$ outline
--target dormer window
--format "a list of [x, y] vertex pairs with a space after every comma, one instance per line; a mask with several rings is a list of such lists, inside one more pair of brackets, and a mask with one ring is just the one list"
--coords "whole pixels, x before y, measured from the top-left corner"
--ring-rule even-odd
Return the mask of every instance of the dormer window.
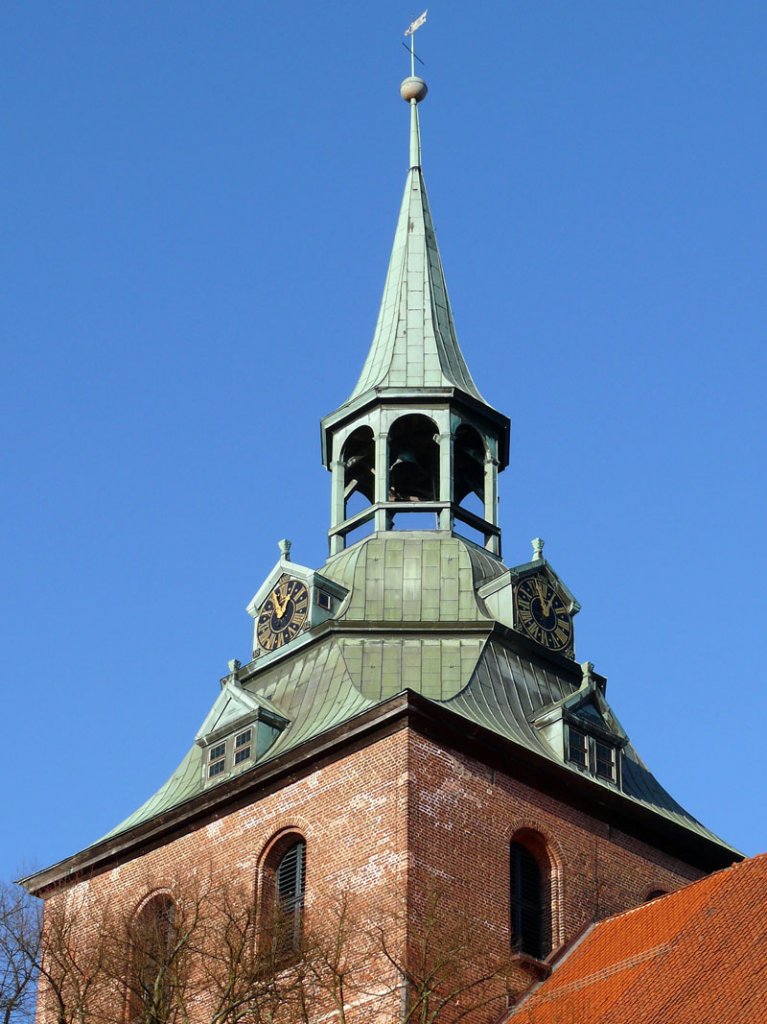
[[249, 728], [235, 737], [235, 750], [234, 763], [239, 764], [251, 757], [251, 749], [252, 729]]
[[614, 745], [587, 733], [571, 724], [567, 725], [567, 750], [566, 755], [569, 762], [597, 777], [612, 782], [618, 782], [618, 751]]
[[324, 610], [329, 611], [331, 610], [332, 604], [331, 596], [327, 593], [321, 590], [316, 590], [316, 602], [319, 607]]
[[569, 760], [583, 769], [588, 769], [588, 738], [586, 734], [577, 729], [569, 725]]
[[212, 779], [222, 774], [233, 767], [237, 767], [252, 759], [253, 749], [253, 728], [249, 727], [231, 737], [216, 743], [208, 749], [207, 766], [207, 778]]
[[616, 781], [616, 748], [595, 738], [593, 742], [594, 744], [594, 759], [595, 773], [598, 777], [612, 781]]
[[218, 784], [235, 775], [247, 770], [265, 756], [289, 723], [289, 719], [266, 696], [246, 690], [237, 682], [234, 673], [223, 681], [221, 694], [206, 718], [195, 739], [202, 752], [201, 769], [204, 781], [208, 785]]
[[226, 768], [226, 743], [219, 743], [209, 749], [208, 756], [208, 777], [212, 778], [224, 772]]

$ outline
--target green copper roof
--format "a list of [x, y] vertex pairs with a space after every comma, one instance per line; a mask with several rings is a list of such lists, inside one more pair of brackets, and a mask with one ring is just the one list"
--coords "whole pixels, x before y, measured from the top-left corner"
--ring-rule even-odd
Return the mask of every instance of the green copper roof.
[[381, 533], [331, 558], [322, 573], [352, 591], [338, 617], [340, 621], [381, 622], [395, 625], [409, 623], [463, 623], [490, 622], [490, 616], [476, 597], [475, 588], [506, 570], [501, 559], [471, 544], [467, 544], [446, 532], [429, 531]]
[[[330, 730], [408, 688], [465, 719], [469, 729], [474, 723], [576, 773], [577, 769], [553, 751], [534, 724], [540, 712], [574, 695], [583, 684], [579, 667], [566, 668], [533, 661], [493, 630], [494, 623], [476, 592], [483, 583], [505, 569], [502, 562], [471, 543], [447, 534], [405, 533], [376, 534], [328, 561], [321, 571], [351, 589], [336, 617], [338, 632], [323, 636], [315, 643], [248, 673], [239, 685], [253, 699], [278, 712], [287, 724], [256, 765], [263, 764]], [[657, 781], [629, 742], [624, 746], [622, 796], [726, 848], [718, 838], [684, 810]], [[205, 751], [196, 743], [168, 781], [143, 805], [109, 834], [111, 838], [199, 795], [205, 788]], [[617, 791], [612, 783], [593, 777], [589, 780], [595, 788]]]
[[411, 109], [411, 165], [407, 178], [379, 314], [371, 347], [359, 379], [346, 404], [374, 389], [387, 388], [428, 388], [455, 387], [483, 402], [459, 347], [420, 162], [420, 146], [417, 105], [413, 102]]

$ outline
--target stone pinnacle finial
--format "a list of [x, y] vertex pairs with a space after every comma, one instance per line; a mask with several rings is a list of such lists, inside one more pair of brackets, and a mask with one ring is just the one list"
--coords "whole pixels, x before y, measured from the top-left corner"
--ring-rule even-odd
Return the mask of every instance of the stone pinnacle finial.
[[290, 561], [290, 554], [292, 543], [289, 539], [283, 539], [278, 542], [281, 558], [286, 561]]
[[539, 561], [543, 560], [543, 556], [544, 540], [538, 536], [531, 541], [533, 550], [533, 561]]
[[586, 661], [586, 662], [581, 663], [582, 674], [583, 678], [583, 684], [589, 686], [593, 684], [593, 679], [594, 663]]

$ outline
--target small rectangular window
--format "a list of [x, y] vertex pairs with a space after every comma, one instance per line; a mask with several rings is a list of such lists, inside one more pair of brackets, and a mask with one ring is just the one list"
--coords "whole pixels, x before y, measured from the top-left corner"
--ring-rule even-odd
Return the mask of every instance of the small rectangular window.
[[212, 778], [225, 771], [226, 763], [226, 743], [221, 743], [210, 748], [208, 755], [208, 777]]
[[595, 773], [598, 777], [613, 781], [615, 780], [615, 749], [610, 745], [595, 739]]
[[251, 744], [252, 730], [248, 729], [235, 737], [235, 748], [234, 761], [235, 765], [239, 764], [250, 758], [251, 754]]
[[325, 610], [331, 610], [331, 599], [330, 595], [322, 591], [318, 591], [316, 600], [319, 607]]
[[584, 769], [588, 768], [588, 739], [586, 735], [573, 727], [571, 725], [568, 730], [568, 760]]

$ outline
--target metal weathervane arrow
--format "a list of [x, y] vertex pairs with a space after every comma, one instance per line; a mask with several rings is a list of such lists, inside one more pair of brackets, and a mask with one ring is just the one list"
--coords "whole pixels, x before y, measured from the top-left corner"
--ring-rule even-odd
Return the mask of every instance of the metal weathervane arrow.
[[415, 33], [426, 21], [428, 12], [428, 8], [408, 26], [404, 33], [406, 37], [410, 36], [410, 43], [409, 47], [404, 42], [403, 45], [409, 50], [411, 61], [411, 76], [415, 76], [415, 59], [419, 60], [419, 64], [424, 62], [416, 55], [414, 49], [414, 39]]

